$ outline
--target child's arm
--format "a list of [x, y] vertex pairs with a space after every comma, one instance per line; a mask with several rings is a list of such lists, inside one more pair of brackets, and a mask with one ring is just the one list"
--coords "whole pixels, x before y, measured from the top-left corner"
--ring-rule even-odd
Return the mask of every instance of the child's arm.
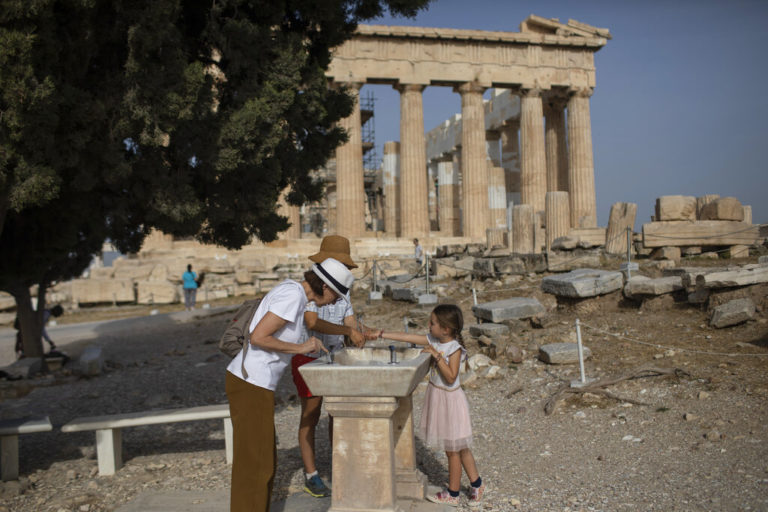
[[410, 343], [421, 345], [428, 345], [428, 340], [426, 335], [413, 334], [409, 333], [392, 331], [385, 331], [382, 329], [376, 333], [378, 338], [383, 338]]
[[457, 350], [448, 357], [448, 362], [446, 363], [444, 358], [431, 346], [424, 350], [425, 352], [429, 351], [432, 355], [436, 362], [436, 367], [447, 384], [453, 384], [459, 373], [460, 364], [461, 360], [462, 350]]

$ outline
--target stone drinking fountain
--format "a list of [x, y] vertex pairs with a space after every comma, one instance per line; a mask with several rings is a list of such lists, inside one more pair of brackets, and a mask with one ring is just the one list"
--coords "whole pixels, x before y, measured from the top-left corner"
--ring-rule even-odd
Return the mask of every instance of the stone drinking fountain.
[[323, 396], [326, 409], [333, 418], [332, 485], [332, 505], [328, 512], [378, 511], [400, 512], [396, 498], [424, 500], [426, 477], [416, 466], [413, 417], [412, 394], [429, 369], [430, 356], [407, 344], [399, 343], [395, 345], [369, 346], [362, 348], [345, 348], [335, 354], [333, 359], [322, 357], [298, 368], [313, 395]]

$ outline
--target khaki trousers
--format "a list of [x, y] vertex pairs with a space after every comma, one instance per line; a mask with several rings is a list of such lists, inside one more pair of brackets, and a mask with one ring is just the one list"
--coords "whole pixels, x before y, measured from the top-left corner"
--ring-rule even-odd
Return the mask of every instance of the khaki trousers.
[[276, 470], [277, 456], [274, 420], [274, 392], [251, 384], [235, 376], [231, 372], [226, 372], [225, 390], [229, 401], [231, 418], [233, 426], [233, 460], [231, 484], [231, 512], [268, 512]]

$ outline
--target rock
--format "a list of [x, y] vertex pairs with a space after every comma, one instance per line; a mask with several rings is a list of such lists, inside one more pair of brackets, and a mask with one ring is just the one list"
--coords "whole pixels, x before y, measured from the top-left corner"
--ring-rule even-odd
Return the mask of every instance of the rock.
[[16, 361], [9, 366], [2, 368], [7, 374], [13, 378], [20, 379], [28, 379], [41, 372], [43, 359], [41, 358], [26, 357]]
[[547, 270], [551, 272], [565, 272], [582, 268], [592, 268], [600, 266], [600, 251], [596, 249], [594, 250], [577, 249], [573, 251], [560, 251], [552, 250], [547, 253]]
[[[550, 364], [565, 364], [578, 363], [578, 347], [576, 343], [553, 343], [544, 345], [539, 348], [539, 359]], [[591, 356], [591, 350], [587, 347], [583, 345], [583, 355], [585, 360]]]
[[482, 323], [469, 326], [469, 331], [470, 335], [475, 337], [486, 336], [492, 339], [508, 336], [510, 332], [509, 327], [503, 324], [489, 323]]
[[574, 298], [592, 297], [609, 293], [621, 289], [623, 285], [623, 277], [621, 272], [592, 269], [577, 269], [562, 275], [548, 276], [542, 279], [541, 286], [542, 291], [556, 295]]
[[712, 288], [727, 288], [739, 286], [744, 286], [768, 282], [768, 265], [762, 264], [751, 264], [735, 269], [700, 274], [695, 277], [695, 283], [697, 287]]
[[744, 209], [739, 200], [733, 197], [724, 197], [708, 203], [702, 206], [700, 213], [700, 220], [719, 220], [740, 221], [744, 221]]
[[653, 279], [645, 276], [637, 275], [633, 275], [627, 282], [624, 288], [623, 292], [626, 297], [631, 298], [647, 295], [661, 295], [684, 289], [681, 276], [672, 276]]
[[488, 357], [482, 354], [475, 354], [468, 359], [469, 368], [473, 371], [477, 371], [478, 369], [486, 367], [492, 365], [492, 360]]
[[523, 352], [521, 348], [514, 344], [510, 344], [505, 347], [504, 352], [505, 356], [509, 359], [510, 362], [517, 364], [521, 363], [523, 360]]
[[679, 261], [681, 257], [681, 251], [679, 247], [666, 246], [654, 249], [650, 256], [651, 259], [656, 260], [670, 260]]
[[551, 249], [555, 251], [562, 250], [568, 251], [575, 249], [578, 245], [579, 241], [579, 237], [567, 236], [563, 236], [554, 239], [551, 245]]
[[656, 201], [655, 210], [655, 221], [676, 221], [687, 220], [696, 221], [697, 203], [696, 197], [691, 196], [673, 195], [659, 197]]
[[747, 298], [743, 298], [730, 301], [720, 306], [714, 307], [710, 321], [710, 325], [717, 328], [721, 328], [739, 324], [754, 318], [755, 314], [755, 306], [751, 299]]
[[513, 298], [480, 304], [472, 307], [472, 311], [476, 317], [495, 323], [511, 319], [516, 319], [529, 318], [536, 315], [545, 313], [545, 309], [537, 299], [524, 297], [513, 297]]

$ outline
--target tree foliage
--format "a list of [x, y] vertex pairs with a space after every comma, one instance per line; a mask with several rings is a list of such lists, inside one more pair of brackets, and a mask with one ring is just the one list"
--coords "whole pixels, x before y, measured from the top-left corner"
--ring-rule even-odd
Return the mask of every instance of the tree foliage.
[[[0, 0], [0, 288], [15, 295], [25, 335], [25, 350], [35, 356], [43, 349], [39, 339], [45, 290], [51, 282], [71, 278], [82, 272], [107, 238], [123, 251], [136, 251], [151, 228], [232, 248], [239, 248], [255, 237], [268, 242], [289, 225], [276, 211], [278, 196], [287, 186], [289, 203], [298, 204], [318, 199], [323, 191], [310, 172], [324, 164], [346, 135], [335, 123], [351, 112], [352, 102], [344, 90], [329, 88], [324, 73], [331, 59], [331, 49], [350, 37], [359, 21], [381, 15], [386, 8], [393, 14], [411, 16], [430, 2], [425, 0]], [[34, 314], [29, 303], [29, 287], [38, 284], [38, 310]], [[35, 346], [26, 346], [26, 339], [35, 338]]]

